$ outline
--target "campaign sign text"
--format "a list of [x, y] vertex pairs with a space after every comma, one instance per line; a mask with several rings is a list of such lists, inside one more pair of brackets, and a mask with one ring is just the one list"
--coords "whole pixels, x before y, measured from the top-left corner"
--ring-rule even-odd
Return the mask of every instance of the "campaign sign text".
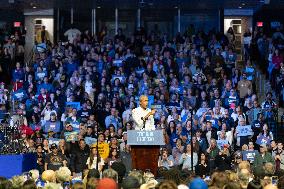
[[127, 131], [128, 140], [127, 143], [130, 145], [164, 145], [164, 139], [162, 130], [144, 131], [134, 130], [131, 130]]

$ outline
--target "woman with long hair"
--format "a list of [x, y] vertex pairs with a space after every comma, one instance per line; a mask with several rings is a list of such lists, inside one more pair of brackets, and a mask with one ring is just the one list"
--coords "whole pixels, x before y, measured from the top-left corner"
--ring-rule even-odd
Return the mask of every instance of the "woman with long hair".
[[112, 148], [110, 149], [109, 158], [108, 156], [107, 161], [108, 167], [111, 167], [114, 162], [120, 162], [121, 160], [119, 157], [119, 152], [117, 148]]
[[198, 163], [195, 168], [196, 175], [200, 176], [202, 178], [206, 178], [204, 177], [210, 174], [210, 169], [208, 159], [205, 152], [204, 154], [203, 152], [199, 154]]
[[49, 143], [48, 139], [44, 139], [43, 141], [43, 145], [42, 148], [43, 154], [47, 154], [51, 152], [49, 147]]
[[170, 144], [173, 148], [175, 145], [175, 139], [179, 137], [178, 136], [176, 132], [176, 123], [174, 121], [170, 121], [169, 124], [168, 128], [167, 129], [167, 135], [169, 136], [170, 142]]
[[[103, 168], [104, 164], [104, 161], [100, 156], [96, 147], [94, 146], [92, 146], [90, 150], [90, 154], [87, 160], [86, 164], [89, 170], [94, 169], [96, 169], [100, 171], [101, 172]], [[97, 165], [97, 160], [98, 162], [98, 168]]]
[[192, 139], [193, 147], [193, 151], [198, 154], [200, 150], [199, 142], [197, 140], [196, 136], [193, 136]]

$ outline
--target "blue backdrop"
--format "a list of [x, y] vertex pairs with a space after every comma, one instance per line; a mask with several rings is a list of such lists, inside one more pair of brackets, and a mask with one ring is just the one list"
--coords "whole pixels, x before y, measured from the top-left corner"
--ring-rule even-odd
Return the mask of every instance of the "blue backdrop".
[[24, 172], [26, 172], [36, 168], [36, 163], [37, 161], [36, 154], [20, 154], [18, 155], [0, 155], [0, 176], [7, 177], [5, 178], [10, 178], [16, 175], [19, 175], [23, 173]]

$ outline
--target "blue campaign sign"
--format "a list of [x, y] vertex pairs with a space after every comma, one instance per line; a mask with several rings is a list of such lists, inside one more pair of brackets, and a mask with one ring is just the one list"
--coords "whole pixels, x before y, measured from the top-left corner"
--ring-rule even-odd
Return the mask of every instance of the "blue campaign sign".
[[252, 133], [251, 125], [248, 125], [244, 126], [237, 126], [236, 129], [237, 135], [238, 137], [245, 136], [250, 136], [254, 133]]
[[113, 66], [120, 67], [124, 66], [123, 65], [123, 60], [119, 59], [117, 60], [113, 60]]
[[79, 109], [80, 111], [81, 105], [80, 107], [80, 102], [66, 102], [66, 106], [71, 106], [69, 107], [76, 108], [78, 112]]
[[20, 89], [12, 93], [12, 98], [15, 100], [21, 100], [27, 97], [27, 96], [26, 92], [22, 89]]
[[242, 151], [242, 156], [244, 161], [252, 161], [250, 162], [254, 161], [254, 159], [257, 153], [257, 151]]
[[91, 146], [93, 144], [97, 142], [97, 139], [95, 138], [89, 137], [85, 137], [85, 141], [87, 145]]
[[112, 77], [112, 81], [116, 80], [114, 79], [119, 79], [121, 83], [124, 83], [125, 81], [125, 77], [120, 75], [113, 75]]
[[258, 145], [265, 144], [269, 145], [271, 141], [270, 137], [266, 137], [262, 135], [261, 135], [257, 138], [256, 142]]
[[61, 130], [61, 126], [59, 121], [54, 122], [48, 121], [47, 121], [44, 126], [44, 132], [47, 133], [50, 131], [54, 131], [55, 133], [59, 133]]
[[228, 141], [229, 140], [217, 140], [217, 145], [219, 149], [222, 149], [225, 144], [229, 144]]

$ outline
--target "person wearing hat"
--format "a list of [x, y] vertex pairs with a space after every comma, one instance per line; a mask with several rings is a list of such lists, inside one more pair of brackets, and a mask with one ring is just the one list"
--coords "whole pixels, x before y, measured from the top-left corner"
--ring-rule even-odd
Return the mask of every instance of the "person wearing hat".
[[267, 145], [265, 144], [261, 144], [260, 147], [259, 152], [260, 150], [259, 154], [256, 155], [254, 159], [253, 167], [255, 171], [263, 170], [263, 167], [265, 163], [272, 163], [274, 166], [275, 162], [275, 161], [272, 156], [267, 150]]
[[65, 168], [67, 165], [67, 160], [64, 154], [58, 153], [58, 148], [56, 144], [54, 143], [52, 144], [51, 144], [50, 148], [52, 152], [46, 155], [45, 160], [45, 170], [53, 170], [55, 171], [59, 169], [59, 168], [64, 166]]
[[55, 133], [59, 134], [61, 131], [61, 125], [60, 121], [57, 121], [57, 117], [55, 112], [51, 112], [50, 115], [50, 120], [45, 123], [44, 126], [44, 132], [47, 133], [49, 131], [53, 131]]

